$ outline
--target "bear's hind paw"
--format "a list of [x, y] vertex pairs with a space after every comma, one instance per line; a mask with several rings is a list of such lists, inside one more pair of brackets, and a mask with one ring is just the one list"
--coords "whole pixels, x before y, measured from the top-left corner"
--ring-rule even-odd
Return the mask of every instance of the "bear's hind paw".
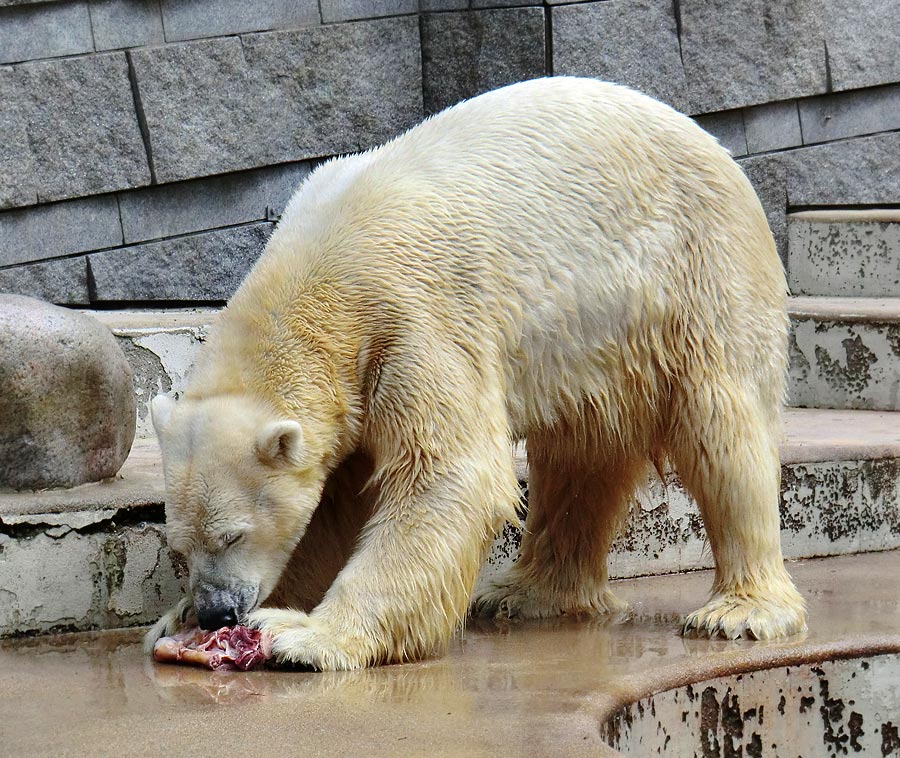
[[628, 605], [617, 597], [608, 587], [604, 587], [590, 596], [577, 599], [545, 597], [533, 589], [519, 586], [510, 582], [497, 582], [484, 590], [475, 594], [470, 604], [470, 615], [475, 616], [504, 619], [519, 619], [552, 618], [562, 615], [623, 616], [628, 613]]
[[766, 599], [729, 594], [717, 595], [702, 608], [688, 615], [684, 623], [682, 632], [685, 636], [753, 640], [767, 640], [791, 636], [806, 630], [806, 615], [803, 601], [795, 591], [796, 597], [788, 597], [778, 600]]

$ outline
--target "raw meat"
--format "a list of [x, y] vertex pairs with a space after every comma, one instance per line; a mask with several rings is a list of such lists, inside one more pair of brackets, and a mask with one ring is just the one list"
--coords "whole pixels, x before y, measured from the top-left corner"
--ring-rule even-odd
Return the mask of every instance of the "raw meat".
[[178, 633], [170, 637], [161, 637], [154, 646], [154, 659], [161, 662], [183, 663], [205, 667], [218, 671], [225, 670], [239, 670], [246, 671], [261, 665], [271, 656], [272, 642], [270, 635], [242, 625], [231, 627], [223, 627], [214, 631], [205, 631], [195, 628]]

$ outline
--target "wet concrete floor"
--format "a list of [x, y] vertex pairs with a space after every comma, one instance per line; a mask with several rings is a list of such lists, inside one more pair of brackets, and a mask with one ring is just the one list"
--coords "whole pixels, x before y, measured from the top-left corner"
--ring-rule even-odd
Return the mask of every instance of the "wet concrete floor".
[[213, 756], [230, 755], [391, 756], [612, 755], [601, 739], [600, 726], [619, 705], [655, 692], [725, 674], [803, 661], [900, 651], [900, 551], [790, 563], [789, 568], [810, 604], [810, 632], [775, 644], [684, 639], [677, 633], [681, 617], [703, 603], [711, 582], [710, 572], [618, 581], [618, 593], [633, 604], [633, 617], [617, 623], [569, 619], [498, 626], [472, 624], [441, 659], [346, 673], [259, 672], [219, 674], [185, 667], [154, 664], [142, 655], [139, 630], [8, 640], [0, 643], [0, 756]]

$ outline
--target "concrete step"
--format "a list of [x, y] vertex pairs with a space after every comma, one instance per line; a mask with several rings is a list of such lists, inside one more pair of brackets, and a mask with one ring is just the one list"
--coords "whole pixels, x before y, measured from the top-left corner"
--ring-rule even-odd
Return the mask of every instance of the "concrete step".
[[900, 297], [900, 209], [853, 210], [831, 209], [799, 212], [788, 214], [788, 275], [790, 291], [796, 295], [838, 297]]
[[805, 407], [881, 410], [900, 410], [900, 298], [848, 298], [794, 297], [789, 300], [792, 328], [790, 347], [789, 402], [790, 406]]
[[[0, 635], [119, 627], [150, 623], [179, 597], [185, 575], [164, 544], [163, 482], [158, 449], [151, 440], [138, 440], [125, 466], [115, 480], [62, 491], [0, 494]], [[800, 409], [786, 412], [786, 438], [782, 450], [782, 538], [786, 557], [799, 558], [884, 550], [900, 546], [900, 413], [813, 411]], [[615, 578], [688, 571], [713, 565], [696, 507], [673, 474], [664, 483], [652, 482], [632, 508], [628, 521], [611, 554], [610, 567]], [[482, 573], [482, 580], [494, 576], [515, 558], [521, 533], [510, 525], [496, 541]], [[519, 450], [518, 474], [527, 488], [527, 460]]]
[[[789, 302], [792, 324], [789, 406], [882, 410], [900, 410], [900, 299], [793, 297]], [[188, 310], [86, 311], [103, 322], [113, 331], [134, 369], [138, 409], [137, 438], [153, 437], [149, 413], [149, 401], [160, 392], [185, 390], [187, 374], [218, 310], [212, 309]]]

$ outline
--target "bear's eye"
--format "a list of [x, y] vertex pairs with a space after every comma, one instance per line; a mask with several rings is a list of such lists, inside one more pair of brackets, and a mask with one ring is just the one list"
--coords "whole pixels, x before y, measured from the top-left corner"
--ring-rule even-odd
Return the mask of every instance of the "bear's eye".
[[238, 543], [245, 536], [241, 533], [226, 533], [221, 536], [221, 541], [224, 547], [230, 547]]

